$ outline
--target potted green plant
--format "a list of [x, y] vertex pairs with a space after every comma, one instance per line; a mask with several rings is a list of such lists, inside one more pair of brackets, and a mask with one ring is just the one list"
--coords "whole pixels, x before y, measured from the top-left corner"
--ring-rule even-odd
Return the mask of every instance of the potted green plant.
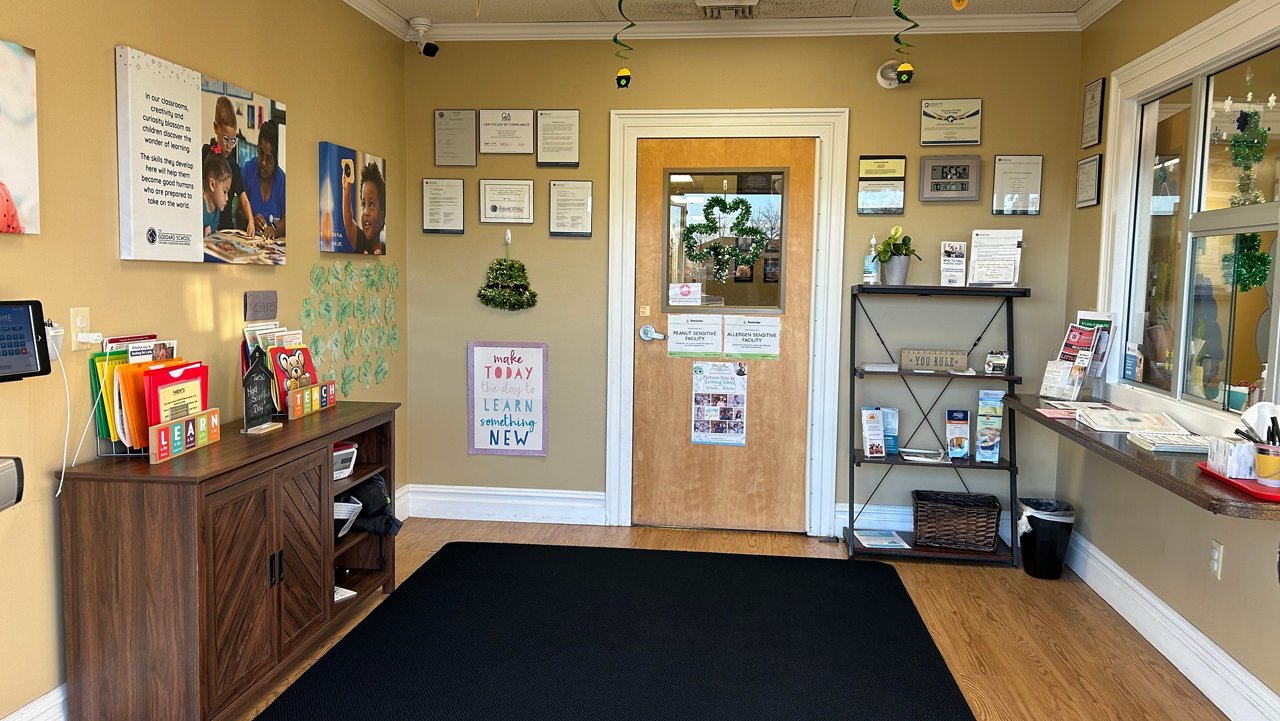
[[912, 247], [912, 240], [910, 236], [904, 234], [903, 228], [899, 225], [894, 225], [889, 234], [876, 248], [877, 257], [885, 269], [885, 285], [905, 285], [909, 267], [910, 258], [922, 259]]

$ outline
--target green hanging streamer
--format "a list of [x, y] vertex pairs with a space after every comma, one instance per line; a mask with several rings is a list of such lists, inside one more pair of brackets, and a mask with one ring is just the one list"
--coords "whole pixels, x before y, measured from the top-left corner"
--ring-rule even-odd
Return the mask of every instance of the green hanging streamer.
[[894, 39], [895, 43], [899, 46], [896, 52], [904, 55], [909, 54], [908, 48], [914, 47], [914, 46], [902, 40], [900, 36], [904, 33], [919, 27], [919, 24], [907, 16], [901, 9], [901, 0], [893, 0], [893, 11], [895, 16], [905, 22], [910, 23], [910, 27], [895, 34]]
[[627, 52], [635, 49], [619, 39], [620, 33], [637, 26], [626, 14], [623, 7], [625, 0], [618, 0], [618, 13], [627, 21], [628, 25], [616, 32], [612, 38], [612, 42], [622, 48], [615, 52], [615, 57], [625, 60], [630, 58], [622, 53], [624, 48]]

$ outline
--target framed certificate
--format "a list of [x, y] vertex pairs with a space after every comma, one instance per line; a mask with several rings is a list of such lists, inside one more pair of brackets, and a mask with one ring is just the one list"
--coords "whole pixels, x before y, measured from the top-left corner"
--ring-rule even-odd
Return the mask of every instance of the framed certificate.
[[480, 154], [530, 154], [534, 152], [534, 110], [479, 110], [479, 130]]
[[434, 138], [435, 166], [477, 166], [477, 111], [472, 109], [455, 110], [437, 109], [434, 114]]
[[534, 184], [532, 180], [485, 180], [480, 181], [480, 222], [484, 223], [533, 224]]
[[979, 145], [981, 141], [982, 99], [941, 99], [941, 100], [921, 100], [921, 117], [920, 146], [945, 145]]
[[927, 156], [921, 158], [921, 168], [919, 197], [922, 202], [947, 201], [977, 201], [979, 197], [981, 158], [975, 155], [966, 156]]
[[464, 188], [462, 179], [422, 179], [422, 232], [440, 234], [462, 234], [464, 230]]
[[1042, 155], [996, 155], [995, 161], [992, 215], [1039, 215], [1043, 159]]
[[1081, 148], [1087, 148], [1099, 144], [1101, 140], [1101, 126], [1104, 103], [1105, 78], [1099, 78], [1086, 86], [1084, 91]]
[[579, 167], [579, 122], [580, 110], [574, 110], [538, 110], [536, 116], [536, 164], [541, 167]]
[[549, 201], [549, 232], [550, 236], [590, 238], [592, 234], [592, 182], [576, 180], [554, 180], [550, 182]]
[[1076, 209], [1097, 205], [1099, 201], [1099, 184], [1101, 160], [1101, 154], [1096, 154], [1078, 161], [1076, 183]]
[[857, 213], [861, 215], [872, 214], [902, 215], [904, 211], [906, 165], [906, 156], [863, 155], [859, 157], [858, 170], [858, 182]]

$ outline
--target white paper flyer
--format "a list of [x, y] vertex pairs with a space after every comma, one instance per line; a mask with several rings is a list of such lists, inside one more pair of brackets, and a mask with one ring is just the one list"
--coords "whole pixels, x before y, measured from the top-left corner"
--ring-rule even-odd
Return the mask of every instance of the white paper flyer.
[[723, 348], [723, 330], [722, 315], [680, 315], [674, 314], [668, 316], [667, 347], [668, 357], [720, 358]]
[[699, 444], [738, 446], [746, 446], [747, 363], [707, 362], [693, 362], [692, 443]]
[[669, 283], [668, 302], [671, 306], [682, 305], [698, 306], [702, 305], [702, 283]]
[[781, 318], [777, 316], [730, 316], [724, 316], [725, 331], [724, 354], [726, 358], [741, 359], [758, 359], [775, 360], [779, 358], [780, 346]]

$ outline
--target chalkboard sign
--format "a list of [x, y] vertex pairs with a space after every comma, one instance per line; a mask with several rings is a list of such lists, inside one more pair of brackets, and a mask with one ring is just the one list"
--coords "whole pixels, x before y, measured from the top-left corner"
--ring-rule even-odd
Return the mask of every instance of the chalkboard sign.
[[251, 352], [249, 368], [243, 378], [245, 411], [244, 420], [246, 432], [272, 423], [272, 416], [276, 411], [271, 392], [273, 376], [268, 366], [266, 354], [261, 348], [256, 348]]

